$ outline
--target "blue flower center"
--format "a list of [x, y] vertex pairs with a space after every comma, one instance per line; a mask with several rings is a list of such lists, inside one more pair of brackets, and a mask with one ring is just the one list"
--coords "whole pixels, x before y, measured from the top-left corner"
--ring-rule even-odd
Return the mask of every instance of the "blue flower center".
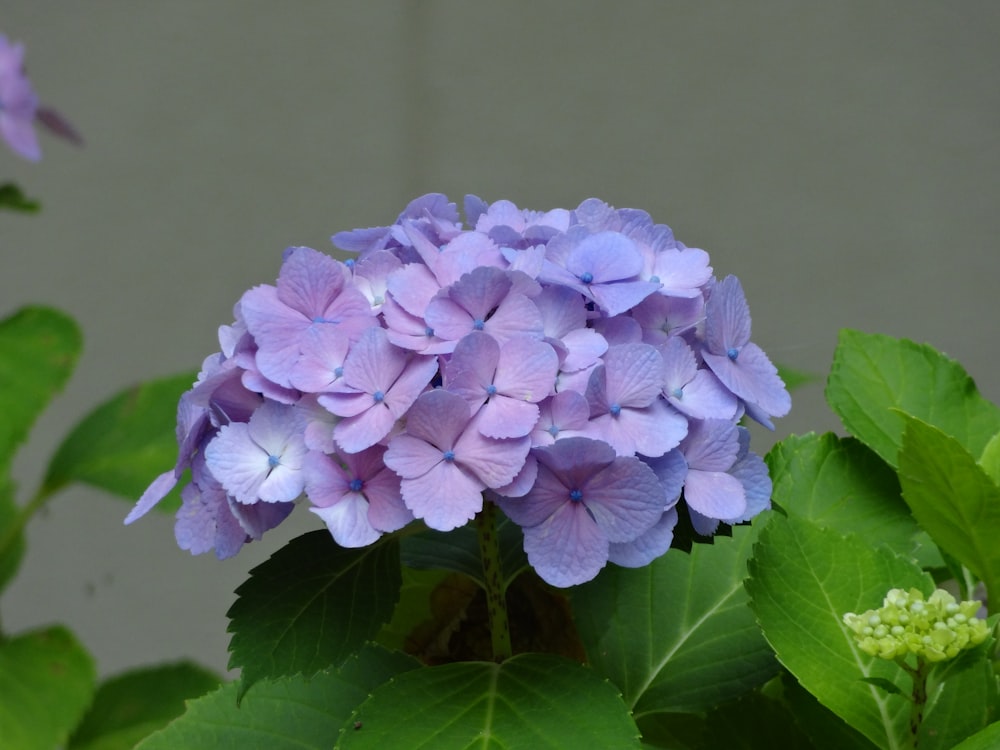
[[582, 501], [583, 496], [583, 492], [578, 489], [572, 489], [569, 493], [569, 497], [572, 502], [578, 502]]
[[425, 332], [424, 332], [427, 337], [432, 337], [434, 334], [434, 329], [428, 326], [426, 327], [425, 328]]
[[455, 459], [455, 454], [452, 450], [448, 450], [443, 453], [443, 459], [447, 462], [453, 462]]
[[736, 361], [739, 354], [739, 349], [735, 348], [736, 347], [732, 347], [727, 350], [726, 354], [728, 358], [732, 361]]
[[619, 404], [615, 403], [609, 406], [609, 411], [611, 415], [616, 417], [620, 415], [622, 407]]
[[553, 424], [547, 428], [547, 432], [554, 437], [556, 437], [560, 431], [560, 428], [556, 425]]
[[280, 465], [280, 457], [272, 454], [268, 456], [268, 465], [270, 469], [273, 469]]
[[679, 400], [683, 399], [683, 389], [679, 387], [672, 390], [671, 395], [675, 398]]
[[354, 259], [346, 259], [345, 264], [348, 268], [353, 269], [354, 266], [356, 262]]
[[335, 318], [326, 318], [322, 316], [315, 316], [312, 320], [313, 323], [320, 324], [339, 324], [342, 320]]
[[496, 395], [497, 391], [497, 387], [491, 383], [485, 389], [488, 396]]
[[588, 272], [585, 272], [579, 276], [580, 281], [584, 283], [584, 284], [588, 284], [592, 283], [594, 277], [592, 273]]
[[349, 486], [350, 490], [354, 492], [360, 492], [364, 486], [364, 482], [359, 478], [355, 478], [350, 481]]
[[484, 319], [475, 319], [473, 323], [473, 329], [479, 331], [484, 330]]
[[373, 394], [373, 398], [376, 403], [381, 403], [385, 400], [385, 395], [380, 389]]
[[648, 280], [652, 283], [660, 283], [660, 278], [656, 275], [652, 275]]
[[333, 371], [335, 378], [339, 378], [343, 376], [343, 371], [344, 371], [342, 366], [338, 366]]

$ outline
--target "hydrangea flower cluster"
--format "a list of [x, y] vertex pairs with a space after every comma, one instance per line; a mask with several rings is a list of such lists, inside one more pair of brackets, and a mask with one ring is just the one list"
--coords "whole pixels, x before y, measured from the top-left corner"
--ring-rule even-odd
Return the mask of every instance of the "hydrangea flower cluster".
[[911, 652], [931, 663], [953, 658], [964, 649], [971, 648], [985, 641], [990, 632], [989, 624], [975, 616], [983, 604], [975, 600], [959, 602], [945, 590], [937, 589], [926, 600], [919, 590], [892, 589], [887, 594], [882, 608], [858, 614], [848, 613], [843, 616], [843, 622], [853, 633], [860, 648], [868, 654], [889, 660], [904, 658]]
[[527, 558], [543, 579], [559, 587], [591, 580], [609, 562], [638, 567], [665, 553], [671, 544], [681, 492], [696, 531], [711, 535], [720, 523], [742, 523], [769, 506], [771, 485], [763, 460], [749, 450], [748, 432], [737, 424], [745, 414], [767, 426], [790, 409], [790, 396], [764, 352], [750, 340], [750, 315], [737, 278], [714, 279], [707, 252], [686, 246], [643, 211], [614, 208], [590, 198], [574, 210], [526, 211], [505, 200], [489, 204], [470, 196], [465, 201], [466, 229], [448, 198], [433, 193], [413, 201], [391, 226], [338, 233], [332, 243], [357, 256], [345, 263], [305, 246], [286, 249], [277, 283], [248, 290], [235, 307], [235, 323], [220, 328], [220, 352], [206, 359], [197, 381], [178, 406], [178, 464], [153, 482], [126, 521], [146, 513], [191, 469], [175, 531], [181, 548], [228, 557], [283, 519], [302, 494], [340, 545], [359, 548], [418, 519], [434, 530], [447, 531], [463, 526], [491, 501], [523, 529]]

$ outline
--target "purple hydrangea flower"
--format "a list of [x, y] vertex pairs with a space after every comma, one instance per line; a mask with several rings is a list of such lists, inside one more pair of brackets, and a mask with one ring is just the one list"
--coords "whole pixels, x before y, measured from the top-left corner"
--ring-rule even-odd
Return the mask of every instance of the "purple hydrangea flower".
[[38, 101], [30, 82], [25, 74], [23, 64], [24, 44], [8, 42], [6, 37], [0, 34], [0, 134], [14, 152], [29, 160], [36, 161], [41, 158], [41, 152], [34, 129], [34, 124], [38, 105]]
[[705, 363], [726, 387], [746, 403], [748, 414], [773, 430], [770, 418], [787, 415], [791, 405], [790, 397], [775, 368], [762, 350], [750, 341], [751, 322], [749, 310], [741, 284], [735, 276], [728, 276], [714, 287], [706, 305], [705, 348], [702, 354]]
[[292, 407], [267, 400], [250, 418], [249, 422], [232, 422], [221, 427], [217, 436], [212, 439], [205, 448], [205, 460], [208, 468], [224, 489], [240, 503], [273, 502], [290, 502], [299, 497], [304, 487], [302, 465], [307, 449], [304, 442], [302, 416]]
[[313, 505], [310, 510], [323, 519], [337, 543], [345, 547], [361, 547], [372, 543], [384, 533], [397, 530], [413, 520], [413, 515], [402, 502], [399, 476], [387, 468], [382, 460], [386, 449], [382, 446], [377, 446], [352, 454], [345, 454], [340, 457], [343, 465], [332, 456], [316, 452], [309, 453], [304, 462], [306, 492]]
[[524, 464], [530, 445], [529, 437], [503, 440], [485, 437], [472, 419], [468, 404], [461, 396], [442, 390], [433, 390], [422, 395], [409, 410], [405, 432], [392, 438], [384, 458], [386, 464], [401, 477], [403, 501], [416, 517], [424, 520], [430, 528], [446, 531], [462, 526], [482, 509], [483, 489], [503, 487], [514, 479]]
[[500, 498], [499, 503], [504, 512], [524, 529], [526, 553], [531, 564], [543, 579], [555, 586], [565, 587], [591, 580], [608, 561], [610, 543], [630, 543], [651, 528], [663, 516], [664, 502], [659, 481], [649, 467], [636, 458], [618, 456], [607, 443], [586, 438], [567, 438], [552, 445], [532, 450], [539, 464], [537, 479], [532, 490], [523, 497], [514, 499]]

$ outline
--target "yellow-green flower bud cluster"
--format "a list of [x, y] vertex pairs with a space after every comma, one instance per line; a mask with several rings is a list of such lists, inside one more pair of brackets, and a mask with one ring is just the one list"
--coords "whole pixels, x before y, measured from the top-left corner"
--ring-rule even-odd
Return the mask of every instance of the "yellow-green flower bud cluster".
[[959, 602], [946, 591], [937, 588], [926, 601], [921, 591], [914, 589], [907, 591], [892, 589], [887, 594], [882, 608], [858, 614], [848, 613], [843, 616], [843, 622], [852, 631], [861, 649], [871, 655], [890, 660], [902, 658], [911, 652], [932, 663], [955, 657], [961, 650], [971, 648], [985, 641], [990, 631], [986, 622], [975, 615], [982, 604], [976, 600]]

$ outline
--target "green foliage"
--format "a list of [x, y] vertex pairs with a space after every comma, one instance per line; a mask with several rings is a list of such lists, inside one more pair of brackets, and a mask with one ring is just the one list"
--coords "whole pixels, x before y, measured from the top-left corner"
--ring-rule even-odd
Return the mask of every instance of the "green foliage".
[[616, 689], [584, 666], [559, 657], [543, 654], [527, 654], [514, 657], [502, 663], [464, 662], [410, 671], [375, 689], [370, 698], [359, 706], [352, 717], [357, 730], [345, 729], [336, 747], [345, 750], [383, 750], [387, 748], [433, 748], [437, 750], [456, 750], [474, 747], [497, 749], [530, 748], [534, 750], [594, 747], [609, 750], [639, 747], [638, 731]]
[[354, 732], [351, 714], [375, 688], [391, 678], [417, 666], [411, 658], [373, 646], [366, 646], [350, 657], [337, 669], [318, 672], [310, 678], [300, 675], [261, 680], [241, 703], [237, 703], [238, 684], [229, 684], [204, 697], [191, 701], [185, 714], [138, 745], [137, 750], [308, 750], [329, 750], [342, 732]]
[[70, 739], [67, 750], [131, 750], [136, 743], [183, 713], [186, 700], [200, 696], [218, 687], [221, 681], [218, 676], [192, 663], [180, 663], [133, 670], [105, 681], [98, 688], [91, 706]]
[[973, 455], [979, 456], [990, 439], [1000, 431], [1000, 409], [980, 395], [972, 379], [958, 363], [930, 347], [906, 340], [848, 330], [842, 330], [826, 390], [827, 400], [849, 431], [869, 446], [892, 466], [896, 466], [904, 428], [904, 414], [912, 415], [954, 437]]
[[21, 750], [49, 750], [64, 743], [90, 703], [94, 691], [95, 673], [92, 659], [69, 631], [58, 625], [0, 642], [0, 747]]
[[609, 678], [621, 689], [626, 703], [639, 718], [648, 713], [700, 711], [732, 699], [776, 674], [776, 664], [752, 617], [743, 586], [747, 560], [757, 532], [756, 527], [744, 526], [733, 528], [733, 538], [717, 537], [712, 545], [695, 545], [690, 554], [672, 552], [637, 570], [609, 566], [594, 580], [572, 590], [571, 597], [578, 628], [591, 664], [598, 673]]
[[232, 634], [230, 668], [241, 667], [242, 673], [237, 697], [241, 699], [257, 680], [300, 674], [307, 676], [340, 663], [364, 643], [376, 636], [384, 623], [388, 622], [399, 595], [401, 583], [398, 541], [387, 537], [370, 546], [359, 549], [346, 549], [338, 546], [325, 529], [299, 536], [249, 573], [251, 577], [236, 590], [238, 598], [228, 612]]
[[56, 393], [62, 389], [72, 373], [82, 347], [82, 336], [75, 322], [63, 313], [47, 307], [26, 307], [0, 322], [0, 411], [3, 415], [0, 425], [0, 472], [8, 472], [17, 446], [24, 441], [32, 424]]
[[996, 611], [1000, 603], [1000, 547], [997, 542], [1000, 525], [1000, 488], [958, 441], [918, 419], [907, 416], [899, 468], [904, 497], [916, 518], [941, 548], [968, 568], [984, 582], [990, 595], [991, 611]]
[[[117, 394], [88, 414], [62, 442], [49, 464], [43, 483], [43, 492], [51, 493], [74, 481], [86, 483], [133, 501], [137, 500], [153, 477], [171, 468], [176, 461], [178, 449], [175, 434], [178, 401], [182, 393], [190, 388], [196, 377], [196, 373], [185, 373], [131, 387]], [[174, 512], [179, 505], [179, 490], [175, 491], [156, 507], [164, 511]]]
[[0, 592], [7, 585], [16, 573], [24, 553], [25, 546], [23, 533], [20, 527], [20, 512], [14, 502], [13, 491], [13, 484], [8, 476], [0, 475], [0, 539], [5, 539], [0, 548]]
[[844, 612], [865, 610], [872, 602], [879, 603], [890, 587], [932, 589], [932, 581], [913, 563], [855, 536], [846, 537], [801, 518], [775, 516], [761, 533], [749, 565], [750, 576], [747, 581], [752, 607], [767, 639], [782, 664], [821, 702], [880, 747], [894, 747], [908, 727], [909, 705], [901, 696], [892, 696], [859, 678], [881, 678], [896, 684], [904, 684], [905, 675], [898, 665], [866, 655], [857, 646], [853, 637], [840, 622]]
[[29, 198], [15, 183], [7, 182], [0, 185], [0, 209], [5, 209], [27, 213], [36, 213], [41, 210], [41, 205], [38, 200]]
[[792, 436], [775, 445], [766, 457], [774, 486], [772, 499], [789, 514], [808, 519], [825, 528], [830, 528], [845, 534], [855, 533], [878, 542], [898, 552], [909, 552], [914, 548], [916, 536], [919, 530], [900, 494], [899, 482], [894, 471], [871, 450], [854, 438], [841, 438], [831, 433], [820, 435], [812, 433], [802, 436]]

